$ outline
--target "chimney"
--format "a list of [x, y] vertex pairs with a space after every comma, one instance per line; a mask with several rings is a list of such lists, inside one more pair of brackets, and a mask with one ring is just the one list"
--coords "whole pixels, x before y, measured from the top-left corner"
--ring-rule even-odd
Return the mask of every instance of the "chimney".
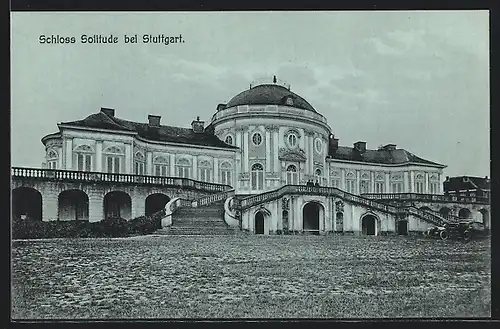
[[156, 127], [160, 127], [160, 124], [161, 116], [153, 115], [148, 115], [149, 126]]
[[105, 113], [106, 115], [110, 117], [114, 117], [115, 113], [115, 109], [107, 108], [105, 108], [101, 107], [101, 112]]
[[339, 139], [337, 138], [335, 138], [334, 134], [330, 134], [329, 145], [329, 149], [331, 154], [335, 154], [338, 149], [338, 143]]
[[361, 153], [364, 153], [366, 150], [366, 142], [361, 141], [357, 141], [359, 142], [354, 143], [354, 148]]
[[396, 144], [388, 144], [382, 147], [383, 150], [391, 151], [396, 150]]
[[197, 133], [203, 133], [204, 131], [204, 121], [200, 121], [199, 115], [196, 120], [192, 121], [191, 125], [194, 132]]
[[450, 176], [446, 176], [446, 181], [449, 181], [450, 180]]

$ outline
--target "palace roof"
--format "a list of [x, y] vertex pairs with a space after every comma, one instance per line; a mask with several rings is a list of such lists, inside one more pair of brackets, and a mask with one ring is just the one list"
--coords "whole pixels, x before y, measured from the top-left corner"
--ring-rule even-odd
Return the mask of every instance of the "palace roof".
[[395, 164], [393, 165], [402, 164], [413, 163], [425, 165], [438, 166], [443, 168], [447, 166], [421, 158], [410, 152], [404, 149], [386, 149], [370, 150], [368, 149], [362, 152], [353, 147], [349, 147], [339, 146], [335, 152], [330, 152], [329, 157], [333, 159], [351, 161], [382, 164]]
[[[287, 88], [283, 86], [274, 84], [261, 84], [253, 87], [240, 93], [232, 98], [229, 102], [221, 108], [228, 108], [240, 105], [274, 105], [289, 106], [308, 110], [317, 113], [315, 109], [302, 97], [292, 92]], [[287, 103], [287, 99], [291, 99], [291, 103]]]
[[139, 137], [152, 141], [167, 142], [194, 145], [207, 146], [231, 149], [236, 149], [237, 147], [227, 144], [222, 141], [216, 136], [206, 131], [200, 132], [194, 132], [192, 128], [185, 128], [165, 125], [153, 126], [147, 123], [142, 123], [129, 121], [118, 118], [112, 114], [103, 111], [90, 115], [82, 120], [61, 123], [61, 125], [74, 126], [86, 128], [90, 128], [114, 130], [133, 133], [137, 133]]

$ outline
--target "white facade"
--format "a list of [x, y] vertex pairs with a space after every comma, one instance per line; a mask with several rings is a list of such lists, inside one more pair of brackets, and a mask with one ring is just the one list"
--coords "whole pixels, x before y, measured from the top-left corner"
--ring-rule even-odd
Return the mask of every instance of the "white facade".
[[386, 164], [349, 161], [327, 157], [332, 131], [325, 118], [320, 114], [307, 109], [297, 108], [287, 101], [287, 105], [240, 105], [220, 109], [213, 115], [210, 126], [220, 140], [237, 147], [237, 149], [152, 141], [144, 139], [134, 132], [78, 127], [65, 124], [58, 125], [61, 132], [47, 136], [42, 140], [46, 147], [44, 168], [143, 175], [183, 177], [207, 182], [231, 185], [236, 190], [236, 194], [256, 194], [275, 189], [287, 184], [302, 185], [310, 180], [319, 182], [321, 186], [336, 187], [354, 194], [373, 193], [421, 193], [442, 194], [442, 171], [445, 166], [423, 165], [418, 163]]

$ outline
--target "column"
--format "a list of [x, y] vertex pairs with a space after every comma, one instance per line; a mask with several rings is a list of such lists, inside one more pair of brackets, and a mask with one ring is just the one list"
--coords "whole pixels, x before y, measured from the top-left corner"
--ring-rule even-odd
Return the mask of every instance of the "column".
[[411, 193], [415, 192], [414, 185], [415, 180], [414, 175], [415, 174], [414, 171], [410, 171], [409, 191]]
[[340, 186], [339, 188], [345, 191], [346, 190], [345, 177], [345, 169], [341, 168], [340, 173], [341, 171], [341, 179]]
[[102, 148], [103, 142], [99, 140], [99, 141], [96, 142], [96, 154], [95, 167], [94, 167], [96, 172], [102, 172], [102, 162], [103, 164], [102, 157]]
[[58, 169], [63, 169], [63, 147], [61, 146], [59, 147], [58, 148], [58, 155], [59, 153], [58, 161], [58, 165], [57, 163]]
[[50, 221], [57, 220], [58, 216], [58, 193], [50, 188], [46, 188], [48, 189], [44, 192], [46, 193], [42, 193], [42, 221]]
[[236, 172], [237, 178], [239, 174], [243, 169], [243, 164], [241, 160], [243, 158], [241, 157], [243, 150], [242, 132], [241, 128], [237, 128], [235, 131], [235, 144], [238, 148], [239, 146], [239, 157], [240, 161], [236, 160]]
[[136, 193], [140, 195], [131, 195], [132, 204], [131, 205], [131, 219], [146, 215], [145, 214], [145, 201], [146, 197], [138, 193]]
[[390, 193], [391, 190], [390, 185], [390, 173], [385, 173], [385, 193]]
[[214, 161], [213, 168], [214, 172], [213, 176], [213, 180], [212, 181], [216, 183], [220, 183], [219, 178], [219, 157], [218, 159], [217, 157], [212, 160]]
[[408, 171], [404, 171], [403, 174], [403, 189], [404, 193], [408, 193], [410, 192], [409, 181], [409, 175]]
[[[132, 168], [133, 168], [132, 164], [133, 160], [132, 153], [132, 145], [130, 144], [125, 144], [125, 170], [124, 172], [128, 174], [132, 173]], [[121, 172], [123, 173], [123, 168]]]
[[104, 219], [104, 200], [103, 196], [98, 193], [92, 193], [88, 195], [89, 199], [89, 222], [96, 222], [100, 221]]
[[425, 172], [424, 181], [424, 193], [429, 193], [429, 173], [427, 172]]
[[247, 131], [246, 130], [243, 134], [243, 171], [245, 172], [249, 172], [249, 157], [248, 153], [249, 141], [249, 132]]
[[73, 170], [72, 157], [73, 151], [72, 153], [73, 147], [73, 139], [71, 138], [67, 138], [66, 141], [65, 150], [66, 148], [65, 156], [66, 164], [65, 169], [69, 170]]
[[374, 193], [375, 189], [375, 172], [371, 171], [370, 174], [370, 192], [373, 193]]
[[169, 176], [173, 177], [177, 176], [177, 174], [175, 170], [175, 154], [171, 153], [170, 156], [169, 163], [170, 167], [169, 172]]
[[272, 154], [273, 160], [274, 172], [276, 173], [280, 171], [280, 166], [278, 158], [279, 154], [279, 132], [278, 128], [276, 128], [272, 131], [273, 139], [273, 156]]
[[358, 170], [356, 170], [356, 180], [355, 187], [356, 189], [355, 194], [360, 194], [360, 171]]
[[153, 175], [153, 155], [151, 151], [147, 151], [146, 154], [146, 175]]
[[311, 133], [309, 133], [309, 153], [308, 160], [310, 171], [311, 176], [314, 176], [314, 168], [313, 163], [314, 155], [313, 134]]
[[192, 168], [193, 172], [191, 176], [191, 178], [197, 180], [198, 178], [198, 159], [197, 155], [193, 155], [192, 158]]
[[268, 127], [266, 127], [265, 132], [265, 140], [266, 146], [265, 144], [266, 152], [266, 166], [265, 171], [267, 172], [271, 172], [271, 143], [270, 132]]

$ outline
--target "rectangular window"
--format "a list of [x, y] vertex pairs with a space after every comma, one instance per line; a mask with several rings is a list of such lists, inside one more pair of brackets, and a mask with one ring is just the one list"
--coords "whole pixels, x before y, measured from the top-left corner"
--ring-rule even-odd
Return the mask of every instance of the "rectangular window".
[[178, 169], [177, 176], [183, 178], [190, 178], [190, 167], [183, 166], [179, 166], [177, 167]]
[[221, 182], [222, 184], [231, 185], [231, 172], [226, 170], [222, 170], [224, 171], [221, 171]]
[[91, 166], [92, 160], [91, 162], [92, 156], [88, 154], [86, 155], [85, 156], [85, 171], [90, 172], [91, 170]]
[[166, 165], [157, 165], [159, 164], [155, 165], [155, 176], [159, 176], [166, 177], [168, 174], [168, 166]]
[[78, 171], [87, 171], [87, 172], [91, 171], [92, 167], [92, 156], [89, 154], [85, 154], [77, 153], [76, 158], [76, 162], [77, 166], [76, 166]]
[[364, 180], [360, 182], [360, 192], [361, 194], [368, 193], [369, 193], [370, 187], [369, 189], [370, 182], [365, 180]]
[[375, 193], [385, 193], [385, 186], [384, 182], [375, 182]]
[[144, 175], [145, 173], [145, 163], [141, 162], [135, 162], [135, 174], [138, 175]]
[[400, 182], [394, 182], [396, 183], [392, 183], [391, 188], [392, 186], [392, 193], [402, 193], [403, 188], [403, 184]]
[[57, 169], [57, 161], [49, 161], [47, 165], [47, 168], [50, 169]]
[[120, 173], [120, 157], [112, 156], [108, 156], [106, 159], [107, 168], [107, 172], [110, 173]]
[[430, 194], [439, 194], [439, 183], [430, 183], [430, 187], [429, 185], [430, 190]]
[[354, 194], [355, 192], [355, 181], [353, 180], [346, 180], [346, 190], [349, 194], [350, 193]]
[[424, 183], [422, 182], [417, 182], [419, 181], [415, 182], [415, 193], [425, 193], [423, 192], [424, 190]]
[[340, 179], [333, 179], [332, 182], [332, 187], [339, 188], [340, 188]]

